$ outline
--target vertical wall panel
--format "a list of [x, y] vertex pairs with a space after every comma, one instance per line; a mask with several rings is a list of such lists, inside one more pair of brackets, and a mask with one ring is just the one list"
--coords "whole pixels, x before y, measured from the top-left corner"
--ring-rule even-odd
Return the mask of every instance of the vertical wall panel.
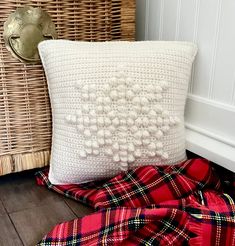
[[139, 40], [145, 40], [146, 29], [146, 19], [149, 23], [148, 16], [146, 16], [146, 0], [136, 0], [136, 39]]
[[177, 7], [178, 1], [176, 0], [164, 0], [164, 4], [163, 23], [163, 30], [162, 39], [165, 40], [174, 40], [175, 38], [176, 27], [177, 11]]
[[182, 0], [177, 0], [177, 6], [176, 15], [176, 19], [175, 34], [175, 40], [179, 40], [180, 23], [181, 22], [182, 12], [181, 14], [182, 8]]
[[199, 16], [197, 36], [197, 40], [196, 41], [200, 49], [199, 50], [197, 60], [195, 64], [195, 73], [194, 77], [193, 90], [192, 89], [193, 94], [199, 95], [207, 98], [209, 91], [209, 85], [211, 68], [213, 60], [213, 55], [215, 39], [216, 31], [217, 6], [216, 2], [220, 0], [208, 0], [206, 1], [201, 1], [200, 5]]
[[149, 0], [149, 11], [148, 9], [149, 16], [148, 20], [149, 22], [148, 29], [149, 27], [148, 34], [148, 39], [151, 40], [158, 40], [160, 36], [160, 33], [161, 17], [162, 1], [160, 0]]
[[[183, 41], [192, 41], [196, 43], [197, 39], [198, 31], [199, 13], [200, 7], [200, 0], [182, 0], [181, 5], [181, 13], [180, 11], [181, 16], [179, 26], [179, 35], [178, 40]], [[193, 64], [191, 82], [190, 80], [189, 87], [189, 92], [191, 93], [193, 88], [193, 84], [195, 80], [195, 64]]]
[[235, 51], [235, 1], [234, 0], [227, 0], [222, 3], [221, 7], [223, 8], [221, 10], [220, 25], [217, 48], [217, 55], [215, 63], [215, 68], [213, 78], [212, 96], [211, 94], [212, 99], [220, 101], [226, 103], [232, 103], [234, 82], [235, 76], [235, 65], [234, 63]]
[[192, 0], [181, 0], [181, 7], [179, 29], [179, 35], [178, 40], [188, 41], [192, 41], [194, 38], [195, 21], [196, 3], [198, 1]]
[[[234, 71], [234, 75], [233, 84], [232, 93], [231, 104], [235, 106], [235, 73]], [[235, 67], [234, 65], [234, 69], [235, 71]]]

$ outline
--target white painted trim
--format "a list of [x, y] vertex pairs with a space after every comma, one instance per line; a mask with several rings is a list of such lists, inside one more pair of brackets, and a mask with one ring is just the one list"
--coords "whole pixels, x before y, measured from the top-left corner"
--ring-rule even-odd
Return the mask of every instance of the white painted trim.
[[235, 172], [235, 148], [214, 139], [198, 132], [194, 131], [190, 129], [186, 129], [186, 147], [188, 150], [214, 162], [234, 172]]
[[[199, 21], [199, 17], [201, 4], [201, 0], [196, 0], [195, 13], [194, 19], [194, 23], [193, 42], [196, 43], [197, 43], [198, 37]], [[193, 91], [195, 80], [195, 62], [192, 67], [192, 71], [191, 80], [189, 87], [189, 92], [192, 93]]]
[[231, 104], [235, 106], [235, 74], [234, 72], [233, 86], [232, 91]]
[[145, 3], [145, 40], [149, 40], [149, 11], [150, 5], [149, 1], [151, 0], [146, 0]]
[[189, 94], [187, 100], [185, 112], [185, 125], [191, 130], [215, 140], [228, 145], [228, 146], [235, 147], [235, 132], [234, 128], [235, 124], [235, 106], [229, 105], [231, 104], [226, 104], [222, 103], [195, 95]]
[[159, 33], [158, 38], [160, 41], [163, 37], [164, 21], [164, 8], [165, 8], [164, 4], [164, 0], [160, 0], [160, 14], [159, 19], [160, 17], [159, 24]]
[[202, 128], [186, 122], [185, 125], [187, 129], [191, 130], [207, 137], [215, 140], [216, 141], [220, 142], [227, 145], [235, 148], [235, 142], [225, 138], [219, 135]]
[[224, 167], [235, 172], [235, 132], [234, 128], [235, 118], [235, 107], [229, 104], [225, 104], [214, 100], [212, 100], [195, 95], [189, 94], [188, 97], [186, 109], [186, 118], [185, 122], [186, 130], [186, 145], [187, 149], [196, 154], [203, 157], [208, 159]]
[[230, 104], [226, 104], [218, 101], [208, 99], [204, 97], [199, 96], [194, 94], [188, 93], [188, 99], [194, 100], [194, 101], [207, 104], [208, 105], [213, 106], [219, 108], [223, 110], [231, 111], [231, 113], [235, 113], [235, 107]]
[[175, 35], [175, 40], [178, 40], [179, 38], [180, 23], [181, 17], [181, 12], [182, 0], [178, 0], [177, 5], [177, 15], [176, 20]]

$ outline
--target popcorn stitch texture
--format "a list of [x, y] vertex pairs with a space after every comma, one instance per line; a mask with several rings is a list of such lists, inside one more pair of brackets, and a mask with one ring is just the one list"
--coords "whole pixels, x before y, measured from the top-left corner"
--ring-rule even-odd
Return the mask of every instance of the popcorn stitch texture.
[[[40, 45], [40, 52], [48, 80], [53, 112], [53, 139], [50, 178], [51, 182], [58, 184], [65, 183], [84, 182], [96, 179], [111, 177], [121, 170], [125, 171], [136, 166], [152, 164], [174, 164], [185, 159], [183, 116], [183, 111], [191, 65], [196, 52], [194, 46], [186, 43], [166, 42], [137, 42], [133, 43], [125, 42], [99, 43], [94, 44], [63, 41], [48, 41]], [[63, 55], [59, 50], [63, 49]]]
[[[83, 137], [83, 144], [84, 148], [80, 150], [80, 157], [85, 158], [90, 155], [98, 156], [101, 152], [108, 156], [112, 157], [114, 162], [119, 163], [120, 169], [124, 171], [128, 171], [128, 163], [134, 162], [138, 157], [149, 158], [157, 156], [163, 159], [168, 159], [168, 153], [162, 150], [163, 146], [161, 140], [166, 133], [174, 126], [180, 122], [179, 118], [170, 116], [168, 111], [164, 110], [160, 104], [163, 97], [163, 93], [168, 90], [168, 85], [166, 81], [159, 81], [159, 85], [150, 84], [145, 87], [142, 83], [136, 84], [131, 77], [128, 77], [127, 65], [117, 66], [116, 76], [107, 81], [107, 84], [99, 88], [96, 84], [84, 85], [80, 82], [74, 87], [79, 90], [79, 96], [81, 99], [81, 109], [77, 110], [76, 114], [64, 116], [68, 124], [76, 124], [79, 132]], [[98, 93], [102, 96], [97, 97]]]

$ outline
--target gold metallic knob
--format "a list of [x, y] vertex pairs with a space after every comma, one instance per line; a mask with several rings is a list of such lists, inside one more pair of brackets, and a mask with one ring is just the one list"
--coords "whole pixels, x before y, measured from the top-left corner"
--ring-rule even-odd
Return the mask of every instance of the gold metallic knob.
[[40, 8], [35, 8], [27, 6], [28, 7], [19, 8], [13, 13], [9, 16], [7, 20], [4, 24], [4, 31], [3, 35], [7, 49], [11, 52], [13, 56], [26, 63], [39, 63], [40, 59], [37, 47], [39, 42], [49, 39], [56, 39], [57, 35], [54, 23], [52, 22], [51, 18], [48, 13], [44, 11]]

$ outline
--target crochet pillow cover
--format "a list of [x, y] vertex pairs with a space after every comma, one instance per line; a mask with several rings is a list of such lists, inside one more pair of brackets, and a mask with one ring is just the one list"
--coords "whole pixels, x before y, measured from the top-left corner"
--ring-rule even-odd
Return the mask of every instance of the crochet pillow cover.
[[57, 184], [80, 183], [112, 177], [120, 172], [132, 169], [139, 166], [150, 165], [176, 164], [185, 159], [184, 110], [189, 79], [191, 74], [191, 67], [197, 51], [197, 47], [193, 43], [179, 42], [150, 41], [134, 42], [119, 41], [111, 42], [77, 42], [62, 40], [50, 40], [39, 43], [39, 50], [47, 79], [52, 108], [53, 126], [52, 148], [49, 178], [51, 183]]

